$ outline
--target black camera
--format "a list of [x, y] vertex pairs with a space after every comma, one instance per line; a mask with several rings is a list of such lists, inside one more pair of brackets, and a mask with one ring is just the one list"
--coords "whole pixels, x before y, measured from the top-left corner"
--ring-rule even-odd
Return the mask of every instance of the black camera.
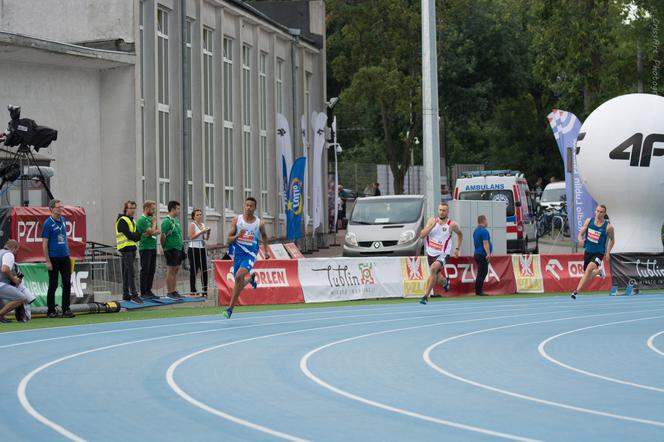
[[25, 118], [20, 118], [21, 110], [20, 106], [9, 105], [8, 109], [11, 119], [8, 124], [8, 128], [4, 142], [6, 146], [32, 146], [37, 153], [41, 148], [48, 147], [52, 141], [57, 140], [58, 131], [45, 126], [38, 125], [34, 120]]

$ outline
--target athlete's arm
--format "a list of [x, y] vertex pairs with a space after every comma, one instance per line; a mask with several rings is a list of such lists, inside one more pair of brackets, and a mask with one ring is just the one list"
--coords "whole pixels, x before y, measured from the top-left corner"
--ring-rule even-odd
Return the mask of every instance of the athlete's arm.
[[583, 226], [579, 232], [578, 237], [578, 242], [581, 247], [583, 247], [585, 239], [586, 232], [589, 225], [590, 219], [591, 218], [587, 218]]
[[457, 245], [454, 252], [454, 256], [457, 257], [459, 256], [460, 252], [461, 245], [463, 240], [463, 234], [461, 230], [458, 225], [454, 222], [452, 222], [451, 225], [451, 230], [456, 234], [458, 239], [457, 241]]
[[268, 245], [268, 239], [265, 228], [264, 222], [261, 220], [259, 227], [259, 228], [263, 242], [264, 248], [264, 255], [266, 259], [269, 259], [270, 257]]
[[436, 217], [431, 217], [428, 221], [427, 223], [420, 233], [420, 238], [425, 238], [431, 231], [434, 227], [437, 221]]
[[614, 246], [615, 242], [614, 227], [610, 223], [607, 227], [607, 254], [610, 254], [613, 246]]
[[235, 216], [232, 220], [229, 229], [229, 231], [227, 239], [227, 244], [230, 246], [237, 237], [236, 234], [236, 230], [237, 216]]

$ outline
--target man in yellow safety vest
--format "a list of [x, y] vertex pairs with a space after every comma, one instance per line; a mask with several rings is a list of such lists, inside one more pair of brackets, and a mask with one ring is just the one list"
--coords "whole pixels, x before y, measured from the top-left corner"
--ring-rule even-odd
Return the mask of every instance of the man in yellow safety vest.
[[122, 274], [123, 300], [130, 301], [137, 304], [143, 304], [143, 301], [138, 294], [136, 290], [135, 271], [134, 267], [136, 258], [137, 243], [140, 239], [140, 233], [138, 232], [136, 222], [133, 218], [137, 204], [133, 201], [125, 201], [124, 206], [123, 213], [118, 215], [115, 226], [116, 236], [116, 246], [122, 257]]

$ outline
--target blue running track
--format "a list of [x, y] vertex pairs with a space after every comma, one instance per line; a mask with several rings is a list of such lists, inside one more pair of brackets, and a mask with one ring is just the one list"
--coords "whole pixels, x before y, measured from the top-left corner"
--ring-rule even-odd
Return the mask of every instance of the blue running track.
[[434, 302], [424, 306], [417, 303], [294, 310], [243, 314], [241, 308], [229, 321], [219, 316], [168, 319], [43, 329], [0, 334], [0, 441], [264, 441], [268, 440], [355, 441], [475, 441], [498, 440], [535, 441], [664, 441], [664, 293], [630, 297], [582, 296], [576, 301], [563, 297]]

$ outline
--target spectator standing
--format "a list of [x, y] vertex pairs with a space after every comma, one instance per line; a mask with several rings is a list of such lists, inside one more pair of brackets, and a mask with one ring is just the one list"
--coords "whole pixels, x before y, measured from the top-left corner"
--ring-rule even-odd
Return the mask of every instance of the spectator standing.
[[191, 214], [191, 221], [188, 227], [188, 237], [190, 241], [187, 255], [189, 260], [190, 270], [190, 287], [192, 295], [197, 293], [196, 284], [196, 276], [200, 271], [202, 282], [202, 295], [207, 297], [208, 285], [208, 267], [206, 249], [206, 241], [209, 240], [211, 228], [205, 226], [202, 219], [202, 209], [194, 209]]
[[161, 228], [161, 242], [166, 260], [167, 270], [166, 278], [167, 296], [173, 299], [180, 299], [183, 297], [176, 291], [176, 280], [179, 267], [183, 259], [183, 250], [182, 229], [179, 221], [180, 209], [180, 203], [176, 201], [170, 201], [167, 206], [168, 210], [168, 216], [162, 221]]
[[136, 209], [136, 202], [129, 200], [124, 203], [123, 213], [118, 215], [116, 219], [115, 229], [116, 233], [116, 248], [121, 255], [122, 269], [123, 300], [130, 301], [137, 304], [144, 304], [136, 289], [135, 268], [137, 242], [142, 238], [138, 231], [136, 222], [133, 217]]
[[475, 294], [478, 296], [483, 296], [487, 295], [483, 291], [483, 287], [484, 281], [488, 273], [488, 268], [492, 250], [492, 245], [488, 228], [488, 222], [485, 215], [478, 215], [478, 225], [473, 233], [474, 249], [474, 258], [478, 267], [475, 284]]
[[156, 202], [148, 200], [143, 203], [143, 214], [139, 219], [137, 223], [137, 227], [140, 234], [140, 239], [138, 245], [141, 265], [140, 274], [140, 298], [148, 300], [158, 298], [152, 291], [153, 282], [156, 269], [157, 245], [157, 237], [161, 232], [157, 226], [156, 207]]
[[63, 207], [60, 200], [54, 199], [49, 202], [49, 209], [51, 214], [44, 222], [41, 235], [42, 239], [42, 245], [49, 276], [49, 281], [47, 295], [47, 317], [52, 318], [57, 317], [55, 301], [55, 294], [58, 284], [58, 278], [61, 277], [62, 291], [62, 316], [66, 318], [73, 318], [74, 316], [70, 309], [71, 275], [71, 260], [67, 242], [66, 221], [62, 213]]
[[380, 185], [377, 181], [375, 184], [374, 182], [374, 196], [381, 196]]

